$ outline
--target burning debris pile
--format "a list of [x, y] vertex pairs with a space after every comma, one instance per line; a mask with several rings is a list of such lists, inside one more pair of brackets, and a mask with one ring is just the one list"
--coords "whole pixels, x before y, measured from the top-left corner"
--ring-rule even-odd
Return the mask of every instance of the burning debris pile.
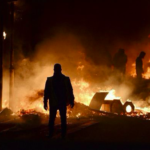
[[32, 124], [32, 123], [37, 124], [37, 125], [41, 123], [41, 119], [44, 117], [42, 113], [38, 112], [37, 112], [34, 110], [30, 110], [24, 111], [26, 110], [22, 110], [18, 112], [19, 116], [24, 122]]
[[[131, 101], [128, 100], [123, 103], [121, 98], [115, 96], [115, 90], [110, 90], [109, 92], [107, 91], [99, 92], [95, 93], [95, 96], [93, 93], [93, 98], [90, 96], [86, 97], [87, 90], [83, 95], [84, 102], [79, 102], [78, 98], [77, 96], [77, 100], [73, 109], [69, 107], [67, 107], [67, 117], [70, 118], [88, 118], [106, 115], [108, 116], [115, 115], [119, 115], [135, 117], [140, 117], [143, 119], [150, 119], [150, 116], [148, 112], [144, 111], [141, 109], [137, 109], [135, 102]], [[37, 122], [37, 124], [41, 122], [41, 120], [48, 120], [48, 115], [49, 111], [45, 111], [43, 107], [43, 97], [44, 91], [42, 90], [35, 90], [35, 91], [25, 97], [25, 98], [22, 104], [21, 102], [19, 106], [19, 112], [17, 109], [16, 113], [12, 113], [19, 117], [25, 121], [30, 123], [35, 122]], [[84, 92], [87, 88], [89, 93], [90, 93], [90, 89], [88, 86], [84, 86], [82, 90], [84, 90]], [[59, 113], [58, 112], [57, 117], [59, 117]]]
[[13, 112], [11, 109], [8, 108], [3, 109], [0, 113], [0, 122], [1, 122], [11, 119], [11, 114], [12, 116]]
[[115, 91], [113, 90], [108, 93], [109, 92], [99, 92], [95, 93], [95, 94], [92, 99], [90, 104], [89, 107], [93, 110], [101, 111], [113, 114], [120, 115], [135, 117], [139, 117], [138, 118], [150, 120], [150, 113], [143, 110], [144, 109], [138, 108], [136, 107], [132, 101], [128, 100], [123, 104], [121, 98], [113, 96], [115, 95], [110, 95]]
[[[75, 105], [73, 109], [71, 109], [69, 105], [67, 108], [67, 118], [78, 118], [76, 119], [85, 118], [94, 118], [92, 119], [102, 116], [112, 117], [119, 116], [124, 116], [133, 117], [146, 120], [150, 120], [150, 113], [144, 112], [140, 109], [136, 109], [132, 102], [126, 101], [123, 106], [122, 103], [120, 100], [103, 100], [103, 102], [100, 100], [96, 99], [97, 101], [93, 100], [94, 98], [95, 100], [95, 95], [91, 101], [90, 106], [87, 106], [81, 103], [75, 102]], [[0, 122], [2, 122], [2, 117], [5, 118], [9, 116], [9, 118], [16, 116], [15, 118], [21, 119], [22, 121], [23, 122], [31, 125], [34, 124], [39, 125], [40, 123], [44, 123], [48, 122], [49, 116], [47, 111], [47, 113], [39, 112], [33, 109], [27, 109], [29, 110], [22, 109], [14, 113], [10, 110], [11, 109], [6, 108], [0, 113]], [[98, 94], [102, 96], [107, 95], [105, 91], [105, 93]], [[57, 117], [60, 117], [58, 112]], [[99, 105], [94, 105], [97, 103]], [[98, 107], [101, 105], [101, 106], [99, 109]], [[96, 98], [97, 97], [97, 92], [96, 94]], [[124, 111], [125, 109], [126, 107], [126, 111]]]
[[67, 110], [68, 117], [72, 117], [75, 118], [78, 117], [76, 118], [84, 117], [88, 117], [99, 116], [103, 115], [103, 113], [96, 111], [91, 110], [89, 107], [81, 103], [75, 102], [75, 105], [73, 109], [72, 110], [69, 106]]
[[[103, 114], [100, 112], [94, 111], [92, 110], [87, 106], [81, 103], [75, 102], [75, 105], [73, 109], [70, 108], [70, 106], [67, 106], [67, 117], [70, 118], [75, 118], [90, 117], [96, 116], [100, 116]], [[46, 112], [46, 113], [35, 111], [37, 110], [32, 109], [24, 110], [26, 109], [22, 109], [20, 110], [15, 114], [19, 116], [19, 117], [26, 118], [26, 117], [31, 115], [33, 116], [37, 116], [37, 115], [41, 118], [48, 118], [48, 113], [49, 111]], [[57, 117], [59, 117], [59, 113], [58, 112]]]
[[[119, 115], [131, 116], [135, 117], [139, 117], [139, 116], [143, 118], [149, 119], [150, 117], [149, 113], [142, 110], [143, 109], [138, 109], [132, 101], [128, 100], [127, 101], [123, 103], [120, 97], [116, 97], [115, 94], [115, 90], [112, 90], [108, 92], [99, 92], [95, 93], [95, 94], [91, 100], [89, 106], [86, 105], [82, 103], [76, 102], [74, 107], [72, 110], [68, 105], [67, 110], [67, 117], [70, 118], [75, 118], [92, 117], [106, 115], [114, 114]], [[42, 99], [44, 90], [38, 90], [32, 95], [27, 97], [30, 104], [37, 102], [39, 105], [36, 105], [36, 107], [38, 106], [42, 109], [41, 110], [33, 108], [27, 109], [21, 109], [21, 110], [17, 112], [17, 115], [23, 118], [28, 118], [28, 116], [34, 116], [38, 115], [41, 118], [45, 118], [43, 117], [48, 116], [49, 111], [45, 111], [43, 108], [43, 104], [41, 99]], [[58, 112], [57, 117], [59, 117], [59, 113]], [[40, 104], [39, 102], [40, 100]]]
[[27, 95], [27, 99], [31, 102], [33, 102], [37, 100], [42, 97], [43, 97], [44, 93], [44, 90], [39, 90], [35, 91], [32, 95], [28, 96]]
[[92, 109], [104, 111], [114, 113], [123, 114], [121, 113], [126, 113], [130, 114], [133, 113], [135, 108], [132, 102], [130, 101], [126, 101], [123, 105], [123, 103], [119, 97], [119, 99], [116, 97], [112, 95], [111, 94], [110, 96], [111, 92], [110, 93], [106, 92], [97, 92], [93, 97], [89, 106]]

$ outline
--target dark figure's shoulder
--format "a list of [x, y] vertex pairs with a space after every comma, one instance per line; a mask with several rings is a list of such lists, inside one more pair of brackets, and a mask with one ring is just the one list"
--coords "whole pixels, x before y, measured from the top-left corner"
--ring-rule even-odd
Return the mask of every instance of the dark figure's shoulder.
[[49, 77], [47, 77], [47, 81], [51, 81], [53, 78], [53, 76]]
[[51, 77], [47, 77], [48, 80], [53, 78], [53, 76], [49, 76]]
[[70, 81], [70, 78], [69, 77], [62, 74], [63, 79], [69, 81]]
[[139, 57], [137, 57], [136, 60], [136, 62], [143, 60]]

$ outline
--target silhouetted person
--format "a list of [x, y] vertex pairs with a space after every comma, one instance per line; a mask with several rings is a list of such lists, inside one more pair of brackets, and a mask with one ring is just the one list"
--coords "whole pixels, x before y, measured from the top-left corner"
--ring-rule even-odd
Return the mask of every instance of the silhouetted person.
[[124, 49], [119, 49], [117, 53], [115, 54], [113, 58], [113, 62], [114, 68], [121, 72], [123, 74], [125, 74], [126, 70], [127, 56], [124, 51]]
[[45, 85], [44, 96], [44, 109], [47, 110], [47, 102], [49, 98], [49, 102], [50, 110], [49, 108], [50, 113], [49, 122], [49, 137], [51, 137], [53, 136], [54, 128], [54, 123], [56, 116], [57, 111], [58, 109], [60, 114], [61, 120], [61, 130], [62, 138], [64, 138], [66, 134], [66, 107], [69, 103], [72, 109], [74, 106], [74, 98], [72, 86], [70, 81], [69, 77], [66, 76], [61, 73], [61, 65], [59, 64], [55, 64], [54, 67], [54, 75], [50, 77], [48, 77]]
[[136, 61], [136, 74], [138, 79], [142, 79], [142, 73], [144, 72], [143, 67], [143, 61], [142, 60], [145, 56], [146, 54], [143, 50], [137, 58]]

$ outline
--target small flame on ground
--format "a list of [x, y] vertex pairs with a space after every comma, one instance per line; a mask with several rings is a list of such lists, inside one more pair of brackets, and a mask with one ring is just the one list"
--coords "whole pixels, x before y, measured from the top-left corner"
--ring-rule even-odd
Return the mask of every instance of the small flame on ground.
[[78, 118], [79, 118], [81, 114], [79, 113], [75, 116]]

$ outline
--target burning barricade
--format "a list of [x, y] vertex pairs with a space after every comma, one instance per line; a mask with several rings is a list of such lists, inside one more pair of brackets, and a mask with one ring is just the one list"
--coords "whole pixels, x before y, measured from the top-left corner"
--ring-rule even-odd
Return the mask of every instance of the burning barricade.
[[[72, 109], [69, 107], [67, 107], [67, 117], [70, 118], [78, 118], [76, 119], [84, 118], [88, 118], [102, 116], [106, 116], [106, 115], [110, 116], [115, 114], [116, 115], [123, 115], [135, 117], [140, 117], [144, 119], [150, 119], [150, 113], [149, 113], [145, 111], [145, 112], [141, 109], [137, 109], [133, 103], [132, 101], [127, 100], [127, 101], [123, 103], [120, 97], [116, 97], [114, 94], [114, 91], [116, 90], [112, 90], [108, 92], [97, 92], [91, 99], [89, 106], [82, 103], [76, 102], [74, 108]], [[43, 91], [38, 91], [38, 95], [37, 93], [36, 96], [28, 97], [29, 101], [30, 107], [27, 107], [26, 105], [26, 109], [21, 109], [15, 113], [13, 113], [14, 115], [19, 117], [20, 118], [25, 122], [27, 122], [31, 124], [34, 123], [38, 124], [41, 122], [47, 122], [48, 118], [49, 111], [46, 111], [44, 110], [42, 101], [40, 101], [40, 98], [43, 97]], [[4, 114], [6, 114], [10, 113], [10, 110], [8, 109], [4, 109], [0, 114], [0, 116], [4, 116]], [[57, 114], [57, 117], [59, 117], [59, 111]], [[36, 102], [36, 106], [35, 104]]]
[[93, 97], [90, 103], [89, 107], [94, 110], [98, 110], [112, 113], [125, 114], [132, 114], [134, 112], [135, 108], [134, 104], [130, 101], [126, 101], [123, 105], [123, 103], [120, 98], [115, 98], [117, 97], [110, 98], [109, 95], [111, 93], [105, 92], [97, 92]]
[[112, 90], [109, 92], [99, 92], [95, 93], [95, 94], [92, 99], [89, 105], [89, 108], [94, 111], [104, 112], [108, 114], [108, 113], [111, 114], [122, 115], [134, 117], [138, 117], [138, 118], [150, 120], [150, 113], [141, 108], [137, 108], [133, 103], [132, 101], [128, 100], [124, 103], [122, 101], [120, 97], [115, 97], [112, 93], [116, 90]]

